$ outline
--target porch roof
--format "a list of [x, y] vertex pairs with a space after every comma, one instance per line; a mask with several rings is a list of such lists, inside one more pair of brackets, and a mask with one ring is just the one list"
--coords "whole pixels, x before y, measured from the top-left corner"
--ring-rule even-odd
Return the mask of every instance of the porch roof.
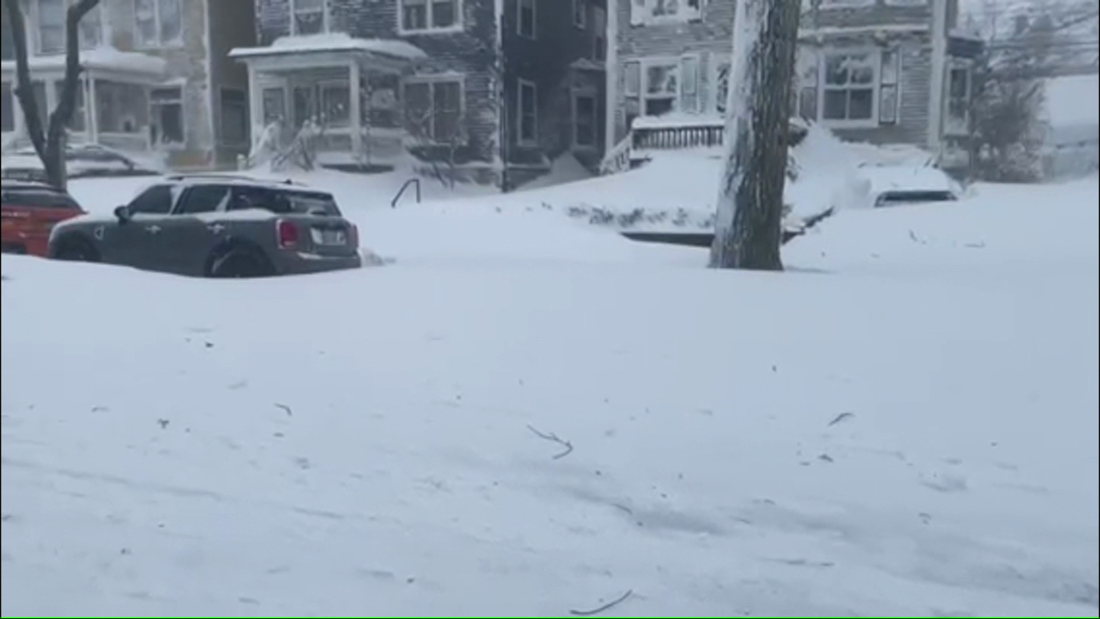
[[[162, 79], [166, 70], [166, 64], [163, 59], [142, 53], [123, 51], [106, 46], [80, 51], [80, 61], [82, 68], [88, 71], [101, 71]], [[32, 73], [51, 72], [64, 72], [67, 57], [63, 54], [46, 56], [31, 56], [28, 60], [29, 68]], [[0, 71], [13, 74], [16, 70], [16, 62], [12, 60], [0, 62]]]
[[365, 39], [352, 37], [344, 33], [323, 34], [281, 37], [268, 46], [240, 48], [233, 48], [228, 56], [247, 62], [254, 60], [266, 59], [268, 64], [274, 65], [293, 56], [298, 64], [307, 63], [311, 61], [322, 63], [327, 59], [338, 57], [348, 60], [359, 58], [375, 59], [391, 63], [408, 63], [428, 57], [425, 52], [413, 45], [402, 40], [388, 39]]

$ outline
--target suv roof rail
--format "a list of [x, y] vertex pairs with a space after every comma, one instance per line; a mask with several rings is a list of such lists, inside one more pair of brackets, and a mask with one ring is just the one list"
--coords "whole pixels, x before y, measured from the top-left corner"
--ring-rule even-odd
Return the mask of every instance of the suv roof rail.
[[259, 180], [253, 177], [241, 175], [223, 174], [213, 172], [199, 173], [177, 173], [165, 175], [166, 180], [185, 180], [193, 178], [203, 179], [201, 178], [228, 180], [253, 181]]

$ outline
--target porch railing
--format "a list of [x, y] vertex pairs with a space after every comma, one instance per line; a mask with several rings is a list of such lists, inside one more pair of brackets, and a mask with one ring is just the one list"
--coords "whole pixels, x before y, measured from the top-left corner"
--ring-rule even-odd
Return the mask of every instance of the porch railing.
[[698, 125], [687, 125], [648, 127], [640, 127], [632, 130], [633, 138], [633, 148], [639, 150], [666, 150], [720, 147], [723, 143], [725, 129], [723, 124], [706, 122]]

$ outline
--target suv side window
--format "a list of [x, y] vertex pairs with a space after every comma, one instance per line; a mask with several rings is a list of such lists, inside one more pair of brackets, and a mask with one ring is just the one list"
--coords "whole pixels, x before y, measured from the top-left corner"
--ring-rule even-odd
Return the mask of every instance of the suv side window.
[[197, 185], [189, 188], [183, 196], [181, 205], [175, 214], [194, 214], [224, 211], [229, 197], [229, 187], [216, 185]]
[[236, 210], [261, 209], [276, 213], [286, 212], [285, 197], [281, 192], [272, 189], [260, 187], [249, 187], [235, 187], [234, 192], [234, 198], [229, 209]]
[[171, 209], [173, 202], [172, 190], [170, 186], [166, 185], [155, 185], [142, 192], [139, 196], [132, 200], [128, 207], [131, 214], [167, 214]]

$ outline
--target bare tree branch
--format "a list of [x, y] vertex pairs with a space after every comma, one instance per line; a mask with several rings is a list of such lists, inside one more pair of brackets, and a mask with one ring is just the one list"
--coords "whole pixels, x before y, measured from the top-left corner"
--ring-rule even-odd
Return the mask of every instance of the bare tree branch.
[[532, 426], [528, 425], [528, 429], [537, 436], [542, 439], [556, 443], [563, 446], [566, 449], [551, 458], [555, 460], [563, 458], [571, 453], [574, 449], [571, 442], [562, 439], [553, 433], [543, 433]]
[[29, 69], [28, 46], [25, 17], [19, 0], [3, 0], [8, 13], [12, 39], [16, 62], [16, 72], [17, 84], [15, 90], [15, 95], [23, 111], [25, 129], [33, 147], [40, 158], [44, 160], [46, 148], [43, 120], [38, 113], [37, 103], [34, 94], [32, 81]]
[[591, 610], [569, 610], [569, 614], [576, 616], [590, 616], [598, 614], [610, 609], [626, 600], [633, 594], [633, 589], [627, 591], [619, 597], [610, 602]]

